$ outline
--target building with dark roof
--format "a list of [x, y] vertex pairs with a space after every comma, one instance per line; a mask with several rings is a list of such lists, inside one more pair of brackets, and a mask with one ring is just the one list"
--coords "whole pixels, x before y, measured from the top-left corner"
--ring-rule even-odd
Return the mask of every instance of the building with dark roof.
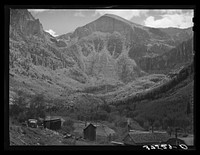
[[43, 121], [44, 127], [45, 128], [47, 128], [53, 130], [57, 130], [61, 129], [61, 119], [59, 118], [50, 118], [52, 119], [48, 118], [50, 119], [46, 119]]
[[125, 145], [142, 145], [159, 144], [167, 141], [170, 137], [166, 132], [156, 132], [156, 131], [152, 133], [153, 132], [143, 131], [139, 131], [135, 130], [137, 131], [132, 131], [127, 134], [124, 138], [123, 141]]
[[96, 139], [96, 126], [94, 126], [94, 125], [90, 123], [90, 124], [83, 129], [84, 139], [90, 140], [91, 141], [95, 141]]

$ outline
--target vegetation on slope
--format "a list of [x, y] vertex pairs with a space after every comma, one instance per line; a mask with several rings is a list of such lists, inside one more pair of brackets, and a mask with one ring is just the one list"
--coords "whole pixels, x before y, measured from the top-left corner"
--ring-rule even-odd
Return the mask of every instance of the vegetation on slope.
[[179, 73], [175, 73], [178, 75], [175, 75], [172, 79], [167, 82], [152, 89], [147, 90], [140, 93], [136, 93], [136, 95], [131, 96], [121, 100], [116, 101], [112, 101], [115, 102], [112, 104], [122, 104], [131, 102], [132, 103], [134, 102], [148, 99], [149, 100], [153, 100], [159, 98], [165, 93], [184, 80], [193, 74], [194, 70], [194, 65], [193, 63], [189, 65], [180, 70]]

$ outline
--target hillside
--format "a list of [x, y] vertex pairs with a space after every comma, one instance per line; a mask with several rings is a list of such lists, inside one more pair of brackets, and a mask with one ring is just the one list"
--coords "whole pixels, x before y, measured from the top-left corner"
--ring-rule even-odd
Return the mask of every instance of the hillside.
[[10, 125], [9, 129], [10, 139], [10, 144], [11, 146], [28, 145], [48, 145], [64, 145], [66, 144], [62, 143], [63, 139], [63, 135], [53, 131], [47, 129], [43, 130], [39, 129], [24, 127], [23, 127], [20, 125]]

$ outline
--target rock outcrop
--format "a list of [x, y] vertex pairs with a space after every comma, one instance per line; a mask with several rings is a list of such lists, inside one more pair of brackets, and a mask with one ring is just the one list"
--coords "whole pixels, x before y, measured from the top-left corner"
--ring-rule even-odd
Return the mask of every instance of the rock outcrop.
[[141, 69], [147, 72], [161, 72], [166, 70], [169, 71], [170, 69], [174, 69], [177, 67], [181, 67], [178, 65], [183, 64], [185, 64], [193, 62], [194, 55], [193, 46], [193, 39], [188, 39], [190, 40], [185, 41], [180, 44], [175, 48], [174, 48], [168, 52], [156, 57], [144, 57], [140, 59], [137, 60], [137, 64], [139, 65]]
[[[71, 59], [64, 55], [60, 49], [66, 46], [65, 42], [60, 41], [43, 30], [42, 24], [40, 23], [39, 19], [35, 19], [27, 10], [21, 9], [10, 9], [10, 36], [9, 40], [10, 40], [9, 44], [10, 48], [9, 58], [10, 70], [11, 72], [15, 72], [16, 74], [28, 76], [36, 78], [43, 77], [38, 75], [37, 70], [33, 72], [34, 66], [42, 67], [48, 68], [53, 71], [58, 69], [63, 68], [69, 69], [75, 65], [75, 62]], [[49, 77], [50, 80], [53, 77]]]
[[39, 20], [40, 19], [34, 19], [34, 18], [28, 10], [24, 9], [19, 9], [21, 10], [15, 9], [11, 9], [10, 12], [10, 33], [11, 37], [19, 36], [23, 38], [24, 36], [29, 37], [27, 36], [35, 35], [40, 37], [44, 37], [44, 34], [42, 25]]

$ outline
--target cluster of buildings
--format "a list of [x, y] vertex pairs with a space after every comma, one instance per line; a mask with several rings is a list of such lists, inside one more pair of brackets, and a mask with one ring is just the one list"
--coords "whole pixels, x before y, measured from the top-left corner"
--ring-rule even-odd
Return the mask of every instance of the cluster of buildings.
[[[178, 145], [180, 144], [193, 145], [193, 140], [191, 141], [192, 140], [189, 141], [183, 138], [173, 137], [170, 136], [167, 132], [163, 131], [156, 131], [152, 132], [152, 131], [132, 130], [129, 129], [128, 131], [121, 142], [113, 141], [112, 142], [112, 138], [115, 133], [115, 131], [104, 125], [95, 124], [91, 123], [86, 123], [85, 125], [77, 127], [74, 132], [74, 133], [79, 132], [79, 136], [80, 136], [86, 140], [91, 141], [97, 141], [97, 140], [99, 136], [104, 137], [105, 137], [107, 142], [114, 145], [136, 145], [134, 146], [141, 145], [164, 144]], [[45, 128], [47, 128], [53, 130], [57, 130], [61, 129], [62, 125], [62, 123], [65, 121], [60, 118], [55, 117], [51, 118], [49, 117], [42, 121], [44, 123], [39, 125], [41, 125]], [[39, 122], [37, 121], [39, 120], [29, 119], [28, 122], [28, 126], [33, 127], [38, 127]]]
[[[132, 145], [136, 146], [141, 145], [149, 145], [162, 144], [166, 144], [175, 145], [184, 144], [188, 146], [192, 146], [193, 144], [193, 136], [192, 138], [191, 136], [189, 141], [188, 138], [180, 137], [172, 137], [165, 131], [153, 131], [155, 132], [150, 131], [132, 130], [128, 130], [128, 131], [121, 142], [114, 141], [110, 141], [111, 144], [116, 145]], [[98, 127], [90, 123], [90, 124], [86, 126], [83, 130], [84, 139], [87, 139], [91, 141], [95, 141], [97, 136], [96, 131]], [[114, 132], [113, 134], [110, 134], [110, 136], [113, 136]]]
[[29, 119], [27, 122], [27, 126], [34, 128], [40, 127], [45, 128], [47, 128], [53, 130], [57, 130], [61, 129], [61, 127], [64, 121], [62, 118], [56, 117], [51, 117], [53, 118], [49, 117], [44, 118], [46, 119], [38, 119], [40, 120], [34, 119]]

